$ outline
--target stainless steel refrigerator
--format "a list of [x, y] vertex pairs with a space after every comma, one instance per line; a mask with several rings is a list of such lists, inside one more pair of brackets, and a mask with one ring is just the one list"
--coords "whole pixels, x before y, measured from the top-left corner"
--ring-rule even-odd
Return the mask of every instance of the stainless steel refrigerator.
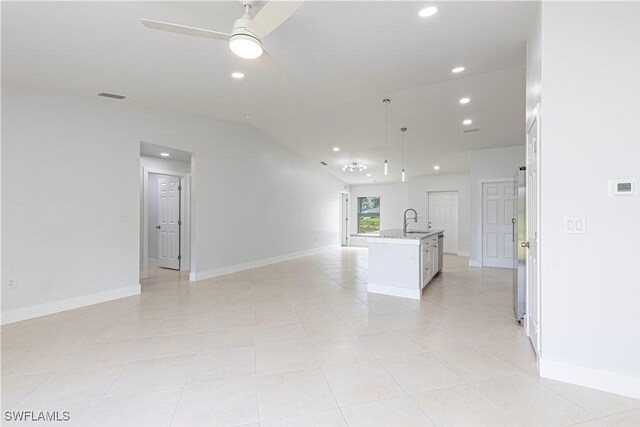
[[516, 174], [517, 204], [517, 217], [512, 219], [514, 250], [514, 275], [513, 279], [514, 311], [517, 319], [520, 323], [524, 320], [526, 307], [526, 248], [522, 245], [526, 240], [526, 167], [521, 166]]

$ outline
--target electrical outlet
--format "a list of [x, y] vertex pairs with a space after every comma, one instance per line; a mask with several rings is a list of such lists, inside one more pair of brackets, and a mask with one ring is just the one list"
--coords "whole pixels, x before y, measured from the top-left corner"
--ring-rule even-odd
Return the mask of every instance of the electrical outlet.
[[13, 289], [17, 287], [17, 277], [15, 276], [11, 276], [7, 281], [7, 289]]

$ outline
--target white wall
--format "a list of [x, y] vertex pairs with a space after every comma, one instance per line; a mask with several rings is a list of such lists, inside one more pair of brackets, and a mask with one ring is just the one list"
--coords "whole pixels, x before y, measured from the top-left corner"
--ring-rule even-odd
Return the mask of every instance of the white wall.
[[537, 104], [541, 102], [542, 85], [541, 66], [542, 68], [541, 55], [541, 8], [538, 7], [533, 23], [527, 43], [526, 50], [526, 65], [525, 69], [526, 83], [526, 118], [525, 135], [527, 134], [533, 120], [534, 111]]
[[[632, 178], [640, 182], [640, 136], [638, 122], [640, 115], [640, 2], [584, 3], [543, 2], [542, 7], [542, 54], [541, 219], [542, 352], [541, 375], [635, 396], [640, 399], [640, 244], [640, 195], [625, 197], [608, 197], [607, 180], [618, 178]], [[570, 216], [586, 217], [586, 234], [563, 234], [563, 219]]]
[[169, 170], [175, 172], [191, 173], [191, 167], [190, 162], [168, 158], [162, 158], [141, 154], [140, 157], [140, 167], [143, 168], [144, 167], [156, 169]]
[[318, 166], [302, 159], [291, 150], [247, 124], [136, 108], [123, 101], [92, 97], [82, 98], [22, 88], [2, 87], [2, 263], [3, 284], [9, 274], [18, 275], [18, 288], [2, 294], [3, 322], [20, 317], [23, 309], [39, 304], [48, 304], [40, 311], [61, 306], [61, 300], [137, 287], [139, 272], [139, 177], [140, 141], [146, 141], [195, 153], [192, 168], [194, 188], [192, 207], [196, 220], [192, 226], [196, 241], [192, 272], [201, 277], [219, 272], [222, 268], [321, 247], [338, 244], [339, 192], [345, 185]]
[[521, 141], [523, 145], [481, 150], [474, 150], [470, 152], [471, 170], [471, 203], [470, 214], [471, 218], [470, 231], [470, 265], [478, 266], [482, 266], [482, 180], [488, 179], [509, 178], [515, 178], [518, 168], [525, 165], [525, 148], [524, 141]]
[[159, 194], [157, 188], [159, 178], [165, 177], [167, 175], [153, 174], [149, 174], [148, 181], [148, 186], [149, 190], [148, 195], [148, 221], [147, 225], [148, 245], [148, 258], [157, 260], [158, 252], [158, 239], [156, 225], [158, 225], [158, 206]]
[[[408, 228], [427, 229], [428, 203], [427, 195], [429, 191], [457, 191], [459, 198], [459, 231], [458, 246], [460, 255], [468, 255], [469, 241], [469, 227], [470, 187], [468, 174], [457, 174], [453, 175], [427, 175], [409, 178], [405, 183], [358, 185], [351, 185], [351, 214], [352, 220], [350, 233], [357, 233], [357, 197], [370, 196], [381, 196], [381, 229], [403, 228], [403, 214], [406, 209], [413, 208], [418, 212], [418, 223], [410, 223]], [[366, 238], [351, 238], [351, 245], [366, 245]]]

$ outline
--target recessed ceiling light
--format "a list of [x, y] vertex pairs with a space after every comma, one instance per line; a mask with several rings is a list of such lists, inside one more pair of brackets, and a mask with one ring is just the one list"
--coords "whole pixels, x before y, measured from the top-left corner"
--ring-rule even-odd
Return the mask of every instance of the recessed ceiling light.
[[371, 173], [367, 173], [366, 175], [367, 177], [371, 177], [373, 175]]
[[235, 79], [241, 79], [245, 77], [245, 74], [241, 72], [234, 72], [230, 75]]
[[169, 157], [170, 155], [169, 153], [163, 152], [159, 154], [163, 157]]
[[470, 98], [466, 97], [464, 97], [459, 100], [460, 105], [461, 104], [468, 104], [470, 102]]
[[418, 13], [420, 17], [428, 17], [432, 16], [436, 14], [438, 10], [438, 8], [434, 6], [430, 6], [422, 9]]
[[439, 170], [440, 168], [440, 166], [438, 165], [436, 165], [432, 168], [435, 170]]
[[247, 115], [244, 116], [245, 120], [250, 120], [251, 118], [251, 116], [247, 114]]
[[335, 152], [339, 152], [340, 150], [340, 148], [338, 147], [333, 147], [333, 151]]
[[465, 71], [465, 67], [459, 66], [461, 67], [456, 67], [452, 69], [452, 73], [459, 73]]
[[463, 125], [469, 125], [473, 123], [474, 122], [470, 119], [466, 119], [462, 121]]

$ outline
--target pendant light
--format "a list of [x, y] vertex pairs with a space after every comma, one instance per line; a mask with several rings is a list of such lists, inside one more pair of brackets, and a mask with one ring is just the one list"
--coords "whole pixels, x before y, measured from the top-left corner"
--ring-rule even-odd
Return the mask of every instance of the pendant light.
[[385, 150], [384, 171], [384, 176], [388, 175], [388, 144], [387, 140], [388, 126], [388, 107], [390, 103], [390, 99], [385, 98], [384, 100], [383, 98], [383, 103], [385, 106], [385, 132], [384, 136], [385, 142]]
[[405, 164], [405, 134], [407, 130], [406, 126], [401, 128], [402, 136], [402, 182], [405, 182], [406, 180], [405, 167], [404, 162]]

